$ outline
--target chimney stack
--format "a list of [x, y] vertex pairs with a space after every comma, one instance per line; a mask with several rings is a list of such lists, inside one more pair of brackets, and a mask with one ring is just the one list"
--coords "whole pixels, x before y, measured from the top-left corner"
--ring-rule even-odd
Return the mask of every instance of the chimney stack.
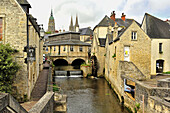
[[126, 14], [125, 16], [123, 12], [121, 18], [124, 22], [125, 20], [125, 18]]
[[115, 15], [116, 15], [114, 10], [111, 14], [110, 18], [115, 21]]

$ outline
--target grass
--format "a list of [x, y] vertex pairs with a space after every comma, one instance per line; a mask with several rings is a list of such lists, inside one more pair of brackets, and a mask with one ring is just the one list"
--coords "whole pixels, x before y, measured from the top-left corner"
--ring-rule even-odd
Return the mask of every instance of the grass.
[[59, 87], [55, 84], [53, 84], [53, 92], [59, 91], [60, 89], [60, 87]]
[[166, 72], [162, 72], [165, 74], [170, 74], [170, 71]]

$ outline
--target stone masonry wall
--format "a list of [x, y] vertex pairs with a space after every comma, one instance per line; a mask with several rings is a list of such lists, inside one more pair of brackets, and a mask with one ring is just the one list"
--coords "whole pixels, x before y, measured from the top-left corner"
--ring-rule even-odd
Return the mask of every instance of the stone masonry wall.
[[15, 59], [17, 62], [21, 67], [18, 73], [17, 73], [14, 86], [16, 86], [17, 90], [19, 94], [23, 95], [27, 93], [27, 75], [28, 73], [27, 68], [27, 64], [24, 63], [24, 58], [26, 58], [27, 54], [24, 52], [23, 51], [24, 48], [27, 44], [27, 39], [26, 22], [26, 15], [24, 11], [21, 7], [16, 1], [17, 0], [1, 0], [0, 3], [0, 15], [4, 15], [3, 20], [4, 21], [3, 26], [4, 33], [3, 42], [4, 44], [8, 44], [8, 43], [14, 48], [18, 50], [19, 50], [19, 54], [18, 52], [16, 56], [15, 54]]

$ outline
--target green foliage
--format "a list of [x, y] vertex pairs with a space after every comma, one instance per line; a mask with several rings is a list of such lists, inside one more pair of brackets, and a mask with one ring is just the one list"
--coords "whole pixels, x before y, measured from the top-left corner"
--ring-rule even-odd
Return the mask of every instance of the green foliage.
[[45, 34], [51, 34], [50, 30], [49, 32], [45, 32]]
[[165, 74], [170, 74], [170, 71], [166, 72], [162, 72]]
[[17, 72], [19, 70], [19, 66], [15, 61], [14, 63], [12, 55], [16, 52], [17, 52], [17, 51], [11, 48], [9, 44], [6, 45], [0, 44], [0, 91], [3, 92], [7, 93], [11, 93], [12, 89], [12, 87], [14, 76]]
[[140, 103], [136, 103], [134, 109], [135, 113], [137, 113], [137, 112], [140, 108]]
[[53, 84], [53, 92], [59, 91], [60, 89], [60, 87], [59, 87], [55, 84]]
[[88, 73], [87, 76], [87, 78], [93, 75], [90, 73]]
[[81, 66], [92, 66], [92, 64], [91, 63], [87, 64], [86, 63], [82, 63]]
[[117, 57], [116, 56], [115, 52], [114, 55], [111, 57], [113, 58]]
[[106, 56], [106, 54], [103, 55]]

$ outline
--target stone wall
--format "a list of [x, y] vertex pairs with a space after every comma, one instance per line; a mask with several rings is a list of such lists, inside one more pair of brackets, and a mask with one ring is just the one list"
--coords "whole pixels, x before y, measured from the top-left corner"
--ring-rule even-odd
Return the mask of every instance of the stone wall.
[[29, 111], [29, 113], [53, 113], [53, 109], [54, 97], [54, 92], [48, 92], [33, 106]]
[[[16, 94], [15, 96], [22, 101], [24, 97], [24, 95], [29, 98], [30, 96], [30, 94], [39, 75], [39, 71], [43, 70], [42, 69], [42, 54], [40, 50], [40, 44], [39, 40], [40, 38], [38, 33], [35, 29], [33, 24], [29, 19], [29, 46], [35, 48], [36, 55], [35, 59], [36, 60], [31, 63], [23, 63], [25, 62], [25, 58], [27, 58], [27, 52], [23, 52], [25, 46], [26, 48], [27, 44], [27, 17], [25, 12], [20, 5], [16, 0], [1, 0], [0, 3], [0, 17], [2, 17], [3, 21], [3, 41], [0, 43], [7, 44], [9, 43], [13, 48], [18, 50], [19, 51], [18, 53], [14, 55], [14, 60], [20, 65], [20, 69], [16, 75], [15, 78], [14, 85], [14, 89]], [[38, 67], [41, 66], [41, 68]]]
[[87, 77], [88, 74], [92, 74], [92, 66], [81, 66], [80, 68], [83, 72], [83, 77]]
[[0, 103], [1, 101], [0, 106], [0, 112], [3, 113], [3, 112], [7, 113], [5, 112], [10, 113], [14, 113], [12, 112], [21, 113], [27, 113], [27, 111], [14, 99], [11, 95], [3, 93], [0, 93]]
[[[157, 113], [161, 113], [160, 108], [163, 111], [169, 109], [168, 107], [170, 106], [168, 102], [163, 99], [170, 96], [169, 91], [170, 93], [170, 88], [162, 87], [151, 87], [143, 83], [142, 82], [127, 76], [123, 75], [121, 75], [121, 92], [120, 96], [123, 96], [124, 98], [124, 102], [126, 106], [132, 109], [134, 108], [136, 103], [140, 103], [140, 110], [142, 113], [143, 109], [143, 98], [144, 100], [144, 110], [146, 113], [150, 113], [151, 111]], [[124, 91], [124, 79], [127, 79], [132, 81], [135, 82], [135, 101], [130, 98]]]

